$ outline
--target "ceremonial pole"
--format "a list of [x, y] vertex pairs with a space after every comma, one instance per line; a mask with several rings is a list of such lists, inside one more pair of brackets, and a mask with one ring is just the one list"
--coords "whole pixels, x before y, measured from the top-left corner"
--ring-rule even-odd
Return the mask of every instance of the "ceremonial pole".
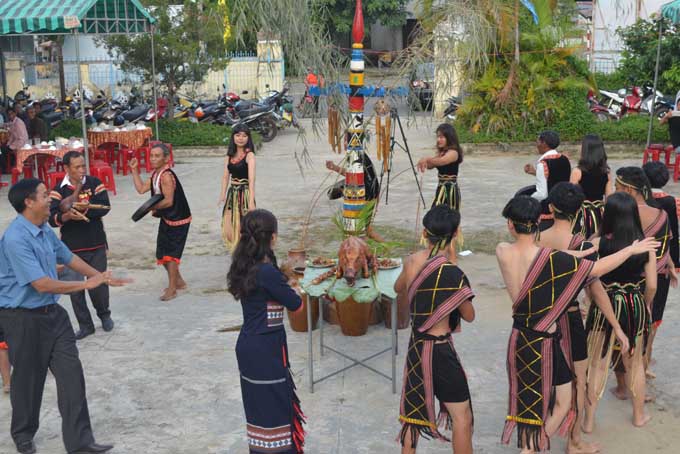
[[347, 132], [347, 151], [343, 213], [344, 231], [348, 234], [362, 234], [366, 226], [358, 225], [357, 221], [366, 204], [364, 180], [363, 155], [364, 151], [364, 96], [361, 90], [364, 85], [364, 58], [363, 53], [364, 23], [361, 0], [356, 0], [356, 4], [352, 30], [352, 37], [353, 41], [350, 68], [350, 85], [349, 104], [350, 120]]

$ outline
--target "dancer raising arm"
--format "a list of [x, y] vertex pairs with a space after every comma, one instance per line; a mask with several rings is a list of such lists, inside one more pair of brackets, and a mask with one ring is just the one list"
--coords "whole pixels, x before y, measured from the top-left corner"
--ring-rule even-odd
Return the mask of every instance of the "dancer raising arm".
[[527, 453], [549, 449], [551, 437], [564, 422], [565, 434], [572, 421], [565, 419], [571, 408], [572, 376], [559, 344], [559, 338], [556, 332], [556, 324], [590, 276], [598, 277], [614, 269], [634, 254], [647, 253], [659, 244], [652, 239], [637, 241], [627, 248], [596, 262], [579, 258], [564, 252], [540, 247], [536, 242], [541, 211], [541, 203], [529, 196], [516, 196], [508, 202], [503, 211], [510, 233], [516, 240], [512, 243], [499, 243], [496, 253], [503, 279], [513, 303], [513, 327], [508, 347], [507, 363], [510, 386], [508, 415], [502, 437], [503, 443], [509, 443], [514, 429], [518, 428], [518, 447]]
[[463, 162], [463, 150], [459, 142], [458, 136], [453, 126], [447, 123], [440, 124], [436, 130], [437, 136], [437, 148], [435, 156], [422, 158], [418, 161], [417, 166], [418, 170], [422, 172], [431, 169], [436, 168], [438, 172], [438, 184], [435, 196], [431, 206], [443, 204], [454, 210], [460, 211], [461, 205], [461, 196], [457, 181], [460, 164]]

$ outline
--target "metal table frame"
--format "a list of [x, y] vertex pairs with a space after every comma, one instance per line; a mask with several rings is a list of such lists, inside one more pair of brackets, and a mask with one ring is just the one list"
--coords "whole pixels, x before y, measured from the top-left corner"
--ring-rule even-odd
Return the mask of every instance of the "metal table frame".
[[[356, 366], [361, 366], [384, 378], [391, 380], [392, 386], [392, 393], [396, 395], [396, 357], [398, 353], [397, 301], [397, 298], [391, 298], [391, 346], [380, 351], [374, 353], [362, 359], [357, 359], [342, 351], [324, 344], [323, 329], [324, 322], [323, 317], [323, 303], [324, 295], [314, 299], [317, 301], [319, 312], [319, 340], [320, 356], [324, 357], [324, 348], [353, 362], [350, 365], [334, 371], [318, 379], [314, 379], [313, 339], [312, 320], [312, 303], [313, 297], [309, 296], [307, 307], [308, 335], [308, 355], [309, 385], [310, 393], [314, 393], [314, 385], [343, 372]], [[391, 376], [390, 376], [365, 363], [368, 361], [390, 351], [392, 352], [391, 359]]]

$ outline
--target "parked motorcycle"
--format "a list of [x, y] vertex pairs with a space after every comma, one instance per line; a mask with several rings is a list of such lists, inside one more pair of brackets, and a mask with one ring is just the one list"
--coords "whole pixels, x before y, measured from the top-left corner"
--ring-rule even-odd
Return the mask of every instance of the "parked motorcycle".
[[264, 142], [270, 142], [276, 137], [278, 130], [277, 122], [274, 115], [275, 107], [270, 107], [264, 106], [262, 107], [256, 107], [252, 109], [239, 111], [236, 116], [225, 110], [223, 115], [220, 116], [216, 122], [222, 124], [230, 126], [234, 126], [238, 124], [245, 124], [252, 130], [257, 132], [261, 135]]
[[590, 112], [594, 114], [598, 121], [604, 122], [613, 119], [618, 119], [618, 115], [613, 111], [600, 102], [595, 95], [593, 90], [589, 90], [587, 97]]
[[[652, 113], [658, 118], [662, 118], [669, 111], [674, 110], [674, 106], [673, 99], [665, 96], [663, 93], [658, 90], [656, 92], [656, 97], [653, 96], [653, 87], [649, 86], [645, 86], [643, 90], [643, 98], [641, 108], [641, 112], [648, 114]], [[655, 105], [651, 105], [653, 101]]]
[[619, 118], [629, 115], [635, 115], [640, 113], [641, 105], [642, 104], [641, 91], [639, 87], [633, 85], [631, 92], [631, 94], [627, 94], [626, 88], [619, 90], [618, 94], [623, 97], [623, 103], [621, 108], [619, 112]]

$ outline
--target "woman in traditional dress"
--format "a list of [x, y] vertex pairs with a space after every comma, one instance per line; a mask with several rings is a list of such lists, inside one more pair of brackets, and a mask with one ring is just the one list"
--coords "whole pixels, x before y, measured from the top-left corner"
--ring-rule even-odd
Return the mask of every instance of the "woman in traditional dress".
[[227, 248], [233, 252], [239, 240], [240, 225], [242, 217], [250, 210], [255, 209], [255, 165], [254, 146], [249, 128], [245, 125], [240, 124], [233, 127], [224, 166], [224, 171], [219, 204], [224, 204], [222, 219], [222, 236]]
[[[599, 278], [606, 289], [621, 327], [628, 337], [630, 348], [619, 355], [625, 369], [625, 382], [632, 394], [633, 410], [633, 424], [639, 428], [651, 420], [644, 407], [646, 391], [644, 356], [651, 324], [651, 308], [657, 284], [656, 261], [656, 253], [653, 251], [646, 254], [639, 254], [631, 257], [616, 269]], [[590, 365], [588, 375], [588, 394], [584, 430], [589, 433], [593, 428], [593, 420], [598, 401], [601, 397], [606, 384], [607, 372], [617, 340], [612, 335], [612, 327], [597, 307], [592, 304], [587, 323]], [[605, 205], [600, 237], [592, 240], [598, 247], [600, 257], [609, 256], [632, 244], [634, 241], [643, 239], [644, 235], [636, 200], [627, 193], [618, 192], [608, 197]]]
[[[453, 342], [452, 334], [459, 326], [461, 319], [471, 323], [474, 319], [475, 312], [471, 302], [474, 294], [464, 273], [458, 266], [454, 238], [458, 233], [460, 215], [443, 204], [430, 209], [423, 219], [423, 235], [429, 247], [410, 256], [405, 261], [404, 268], [394, 287], [399, 294], [408, 291], [412, 324], [412, 332], [407, 355], [400, 411], [402, 454], [415, 454], [419, 435], [449, 441], [440, 431], [440, 425], [453, 432], [452, 437], [453, 451], [457, 454], [472, 454], [472, 433], [473, 417], [468, 383]], [[439, 415], [435, 406], [434, 397], [439, 400]]]
[[664, 162], [650, 161], [643, 166], [643, 170], [650, 183], [653, 200], [653, 204], [667, 213], [668, 225], [670, 233], [668, 250], [670, 257], [667, 268], [667, 272], [658, 274], [657, 279], [658, 284], [652, 311], [653, 321], [651, 338], [647, 351], [647, 376], [655, 376], [651, 369], [652, 351], [654, 339], [662, 321], [670, 286], [677, 286], [677, 275], [680, 264], [680, 250], [678, 226], [678, 218], [680, 214], [680, 200], [666, 193], [662, 189], [670, 179], [668, 170]]
[[305, 434], [303, 429], [304, 417], [289, 368], [286, 334], [283, 321], [284, 310], [297, 311], [303, 308], [300, 296], [288, 285], [286, 277], [278, 268], [273, 249], [277, 239], [277, 219], [267, 210], [255, 209], [242, 218], [240, 240], [236, 246], [227, 278], [229, 292], [242, 303], [243, 323], [236, 346], [236, 353], [240, 374], [241, 389], [246, 418], [249, 449], [250, 454], [278, 453], [293, 454], [302, 453]]
[[436, 168], [438, 172], [438, 184], [432, 206], [444, 204], [455, 210], [460, 211], [461, 203], [461, 196], [457, 181], [459, 166], [463, 161], [463, 150], [459, 142], [458, 136], [453, 126], [447, 123], [440, 124], [436, 130], [437, 136], [437, 150], [435, 156], [420, 159], [417, 164], [418, 169], [422, 172], [431, 169]]
[[614, 191], [611, 179], [611, 173], [607, 161], [607, 157], [603, 143], [600, 137], [596, 135], [587, 135], [582, 139], [581, 156], [577, 167], [572, 170], [569, 182], [580, 185], [586, 197], [574, 225], [574, 233], [581, 233], [586, 240], [598, 234], [602, 218], [605, 197]]

